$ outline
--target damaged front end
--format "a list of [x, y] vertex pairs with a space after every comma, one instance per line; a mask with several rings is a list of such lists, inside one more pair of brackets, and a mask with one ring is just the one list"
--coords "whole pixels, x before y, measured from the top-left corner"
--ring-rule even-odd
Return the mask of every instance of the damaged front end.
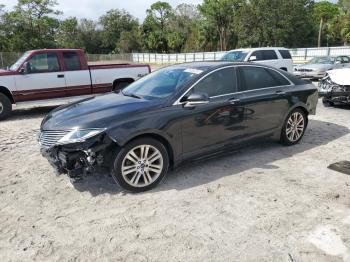
[[67, 174], [74, 182], [83, 179], [84, 176], [88, 176], [100, 171], [105, 171], [109, 168], [110, 158], [112, 153], [116, 147], [116, 144], [103, 130], [91, 129], [89, 130], [52, 131], [41, 130], [38, 134], [38, 139], [41, 149], [41, 153], [49, 162], [54, 168], [57, 174]]
[[350, 104], [350, 85], [340, 85], [334, 82], [332, 79], [331, 75], [327, 74], [326, 75], [326, 76], [320, 80], [319, 85], [319, 93], [323, 98], [324, 103], [326, 101], [330, 103], [349, 104]]

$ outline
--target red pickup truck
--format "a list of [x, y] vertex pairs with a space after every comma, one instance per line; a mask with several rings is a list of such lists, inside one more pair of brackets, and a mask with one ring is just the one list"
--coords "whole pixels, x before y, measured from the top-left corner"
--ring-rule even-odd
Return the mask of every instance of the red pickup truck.
[[8, 117], [11, 113], [13, 104], [30, 101], [51, 99], [76, 96], [100, 94], [123, 88], [130, 83], [151, 72], [149, 65], [121, 64], [112, 64], [88, 65], [83, 49], [44, 49], [42, 50], [33, 50], [25, 53], [7, 70], [0, 70], [0, 120]]

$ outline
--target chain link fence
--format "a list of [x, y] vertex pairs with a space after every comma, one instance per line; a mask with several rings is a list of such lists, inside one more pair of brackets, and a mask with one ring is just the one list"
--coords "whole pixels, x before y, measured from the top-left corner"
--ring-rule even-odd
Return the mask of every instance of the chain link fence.
[[[168, 64], [188, 62], [201, 61], [213, 61], [220, 60], [224, 54], [228, 52], [197, 52], [195, 53], [189, 53], [167, 54], [143, 53], [133, 53], [132, 56], [133, 56], [132, 60], [135, 62], [145, 63], [164, 64]], [[344, 46], [340, 47], [336, 47], [314, 48], [303, 48], [289, 49], [295, 64], [302, 63], [306, 62], [314, 57], [321, 56], [331, 56], [346, 55], [350, 56], [350, 46]]]
[[[197, 52], [193, 53], [164, 54], [150, 53], [143, 53], [121, 54], [86, 54], [89, 64], [110, 63], [138, 63], [161, 64], [171, 64], [198, 61], [211, 61], [220, 60], [226, 52]], [[293, 58], [294, 63], [296, 64], [305, 62], [316, 56], [331, 56], [346, 55], [350, 56], [350, 46], [344, 46], [340, 47], [310, 48], [303, 48], [291, 49], [289, 50]], [[13, 63], [20, 57], [22, 53], [16, 52], [0, 52], [0, 68], [5, 68]]]

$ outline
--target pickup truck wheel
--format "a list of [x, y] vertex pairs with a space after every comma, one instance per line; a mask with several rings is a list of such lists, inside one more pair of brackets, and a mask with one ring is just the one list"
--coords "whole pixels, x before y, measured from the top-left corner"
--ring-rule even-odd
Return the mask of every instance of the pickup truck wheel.
[[115, 92], [120, 90], [128, 86], [131, 82], [123, 81], [122, 82], [118, 82], [114, 83], [113, 87], [113, 91]]
[[0, 94], [0, 120], [2, 120], [8, 118], [10, 116], [12, 109], [12, 104], [9, 98], [5, 95], [1, 93]]
[[152, 138], [143, 138], [132, 141], [118, 151], [112, 163], [111, 170], [111, 174], [114, 180], [125, 190], [133, 192], [141, 192], [149, 190], [155, 187], [160, 183], [167, 173], [169, 166], [169, 159], [167, 151], [164, 145], [160, 142]]

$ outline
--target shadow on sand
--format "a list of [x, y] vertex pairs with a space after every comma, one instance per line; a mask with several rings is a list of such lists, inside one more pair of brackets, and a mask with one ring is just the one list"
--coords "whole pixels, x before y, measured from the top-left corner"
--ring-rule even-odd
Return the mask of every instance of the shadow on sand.
[[[178, 190], [182, 190], [212, 182], [226, 176], [231, 176], [253, 168], [259, 168], [269, 170], [279, 168], [271, 164], [277, 160], [289, 158], [296, 154], [324, 145], [337, 139], [349, 133], [349, 129], [343, 126], [331, 123], [315, 120], [310, 120], [308, 129], [303, 139], [300, 144], [289, 147], [285, 147], [273, 141], [267, 141], [253, 144], [235, 151], [227, 153], [223, 156], [220, 156], [184, 165], [176, 170], [171, 172], [167, 175], [166, 180], [151, 192], [165, 191], [174, 189]], [[82, 191], [88, 191], [94, 196], [106, 193], [117, 194], [123, 191], [118, 187], [110, 176], [104, 174], [99, 176], [94, 176], [86, 178], [82, 183], [74, 185], [77, 190]], [[248, 161], [253, 158], [255, 161]], [[259, 153], [264, 152], [264, 154]]]

